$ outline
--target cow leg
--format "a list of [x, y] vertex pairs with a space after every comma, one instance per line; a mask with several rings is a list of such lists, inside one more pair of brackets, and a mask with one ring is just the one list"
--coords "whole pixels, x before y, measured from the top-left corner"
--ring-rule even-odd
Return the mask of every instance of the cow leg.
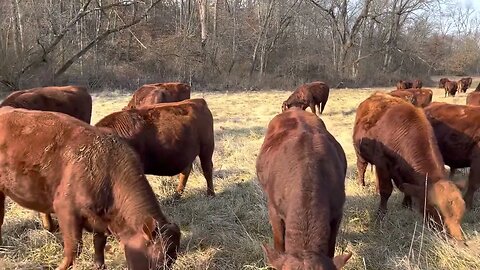
[[274, 244], [274, 248], [276, 251], [283, 252], [285, 251], [285, 225], [283, 221], [279, 216], [275, 209], [273, 207], [269, 207], [269, 217], [272, 228]]
[[376, 165], [377, 184], [378, 190], [380, 194], [380, 203], [379, 208], [377, 214], [378, 219], [382, 219], [385, 215], [387, 211], [387, 204], [389, 197], [390, 197], [393, 190], [393, 186], [390, 174], [389, 173], [388, 169], [383, 166], [380, 166]]
[[56, 214], [57, 214], [60, 230], [62, 234], [64, 243], [64, 257], [59, 267], [56, 268], [56, 270], [66, 270], [75, 263], [76, 257], [81, 253], [82, 247], [82, 226], [80, 218], [76, 214], [74, 210], [68, 205], [66, 203], [54, 201], [54, 209]]
[[94, 260], [96, 269], [106, 269], [105, 265], [105, 261], [104, 254], [107, 238], [105, 234], [101, 233], [94, 233], [93, 239], [94, 241], [94, 248], [95, 256]]
[[43, 213], [39, 213], [40, 217], [42, 221], [43, 228], [49, 231], [50, 232], [55, 232], [58, 228], [59, 227], [55, 225], [51, 216], [51, 214]]
[[176, 192], [174, 195], [175, 198], [180, 198], [183, 193], [188, 180], [189, 176], [191, 172], [192, 167], [192, 163], [191, 163], [180, 173], [179, 178], [179, 182], [177, 187]]
[[322, 114], [326, 105], [327, 101], [325, 100], [326, 101], [322, 101], [320, 111], [321, 115]]
[[328, 246], [328, 254], [327, 254], [329, 258], [333, 258], [334, 256], [335, 251], [336, 239], [340, 226], [341, 221], [339, 220], [335, 220], [331, 222], [330, 227], [330, 234]]
[[450, 167], [450, 172], [449, 176], [450, 180], [452, 180], [454, 176], [454, 175], [456, 172], [456, 168], [452, 167]]
[[315, 103], [313, 102], [312, 101], [309, 105], [310, 109], [311, 109], [313, 114], [316, 114]]
[[3, 243], [3, 241], [1, 231], [1, 227], [3, 226], [5, 211], [5, 194], [1, 192], [0, 193], [0, 245], [4, 244]]
[[215, 196], [214, 188], [213, 183], [213, 164], [212, 159], [214, 146], [213, 145], [206, 148], [204, 147], [201, 151], [200, 156], [200, 160], [204, 177], [205, 177], [207, 185], [207, 195], [210, 196]]
[[466, 192], [464, 196], [465, 206], [466, 204], [467, 209], [471, 209], [473, 205], [473, 199], [475, 191], [480, 187], [480, 169], [479, 167], [480, 165], [476, 158], [471, 164], [469, 175], [468, 183]]
[[368, 166], [368, 162], [365, 161], [361, 156], [357, 154], [357, 166], [358, 180], [358, 184], [362, 186], [365, 186], [365, 179], [364, 179], [367, 166]]
[[411, 209], [412, 207], [412, 201], [411, 196], [405, 194], [403, 199], [402, 204], [403, 207]]

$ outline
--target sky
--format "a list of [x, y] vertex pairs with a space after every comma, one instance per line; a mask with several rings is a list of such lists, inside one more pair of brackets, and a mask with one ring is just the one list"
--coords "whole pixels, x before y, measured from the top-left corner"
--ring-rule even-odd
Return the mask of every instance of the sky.
[[461, 0], [460, 2], [467, 7], [471, 7], [475, 9], [476, 11], [480, 11], [480, 0]]

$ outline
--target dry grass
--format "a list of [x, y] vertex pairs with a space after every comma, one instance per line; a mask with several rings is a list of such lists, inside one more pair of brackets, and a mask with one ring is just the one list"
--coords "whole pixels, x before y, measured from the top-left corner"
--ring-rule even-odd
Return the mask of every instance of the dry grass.
[[[183, 233], [180, 254], [174, 269], [266, 269], [260, 243], [271, 241], [271, 234], [264, 197], [256, 181], [255, 168], [256, 155], [262, 142], [266, 126], [272, 117], [279, 112], [282, 101], [288, 96], [290, 92], [280, 91], [240, 93], [195, 93], [193, 97], [205, 97], [215, 118], [216, 146], [214, 157], [214, 184], [218, 195], [214, 198], [205, 198], [206, 185], [199, 166], [195, 167], [182, 200], [173, 204], [169, 200], [177, 183], [177, 178], [149, 176], [150, 182], [158, 196], [168, 217], [179, 224]], [[389, 202], [389, 214], [379, 227], [371, 220], [377, 207], [378, 197], [375, 193], [372, 172], [367, 171], [367, 188], [360, 188], [355, 181], [355, 157], [351, 140], [353, 122], [357, 105], [376, 89], [353, 89], [349, 90], [332, 90], [323, 118], [330, 131], [342, 145], [346, 153], [349, 165], [346, 182], [347, 196], [342, 227], [337, 243], [337, 254], [345, 250], [353, 251], [354, 255], [345, 269], [480, 269], [480, 197], [476, 197], [476, 208], [465, 216], [463, 228], [469, 240], [470, 248], [458, 248], [445, 241], [441, 233], [434, 233], [426, 229], [422, 239], [421, 235], [422, 227], [420, 215], [400, 207], [400, 195], [396, 191]], [[38, 217], [32, 212], [9, 202], [3, 230], [4, 246], [0, 248], [0, 269], [41, 269], [46, 266], [57, 266], [62, 256], [61, 238], [59, 234], [51, 234], [41, 229]], [[95, 94], [93, 124], [109, 113], [120, 109], [129, 101], [126, 93]], [[123, 252], [115, 239], [110, 239], [111, 248], [107, 253], [107, 266], [111, 269], [125, 269]], [[85, 246], [80, 261], [80, 269], [92, 269], [92, 235], [84, 233]], [[443, 91], [436, 89], [434, 100], [461, 104], [465, 103], [465, 94], [452, 98], [443, 98]], [[460, 174], [457, 178], [466, 177]]]

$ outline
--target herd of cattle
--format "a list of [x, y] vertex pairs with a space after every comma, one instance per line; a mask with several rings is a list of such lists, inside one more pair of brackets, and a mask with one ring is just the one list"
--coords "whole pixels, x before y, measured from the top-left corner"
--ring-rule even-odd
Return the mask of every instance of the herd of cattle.
[[[46, 87], [17, 91], [6, 97], [0, 105], [0, 229], [4, 219], [6, 195], [21, 206], [40, 213], [44, 228], [51, 231], [58, 229], [50, 214], [56, 214], [64, 245], [64, 258], [57, 269], [65, 270], [74, 264], [81, 251], [83, 230], [93, 232], [95, 268], [105, 268], [104, 253], [108, 234], [116, 236], [123, 245], [128, 269], [168, 269], [176, 259], [181, 236], [180, 228], [165, 217], [145, 174], [168, 176], [179, 174], [179, 182], [174, 196], [178, 199], [183, 194], [195, 157], [199, 157], [209, 196], [215, 196], [212, 177], [214, 144], [213, 117], [204, 99], [190, 99], [191, 86], [181, 83], [146, 84], [135, 92], [126, 107], [105, 117], [91, 127], [92, 98], [85, 88], [76, 86]], [[466, 208], [472, 206], [474, 193], [480, 186], [480, 107], [431, 102], [433, 91], [422, 88], [422, 81], [399, 81], [396, 90], [389, 93], [374, 93], [357, 107], [353, 137], [360, 183], [364, 185], [364, 174], [368, 163], [375, 165], [377, 188], [381, 198], [378, 214], [379, 219], [385, 214], [394, 183], [405, 195], [403, 205], [410, 207], [415, 204], [420, 211], [424, 211], [422, 201], [426, 200], [426, 212], [439, 224], [444, 223], [451, 238], [464, 242], [460, 224]], [[347, 162], [343, 149], [316, 114], [316, 108], [322, 113], [329, 98], [329, 86], [322, 82], [313, 82], [298, 87], [282, 105], [282, 112], [270, 121], [256, 164], [258, 179], [267, 197], [270, 223], [273, 231], [274, 247], [263, 246], [269, 264], [278, 269], [341, 269], [351, 257], [351, 253], [334, 256], [335, 245], [343, 214]], [[456, 168], [471, 167], [467, 190], [464, 197], [457, 186], [444, 175], [444, 164], [450, 166], [452, 175]], [[446, 90], [451, 81], [443, 81]], [[471, 81], [458, 84], [471, 86]], [[473, 94], [480, 94], [480, 85]], [[305, 112], [309, 106], [313, 113]]]

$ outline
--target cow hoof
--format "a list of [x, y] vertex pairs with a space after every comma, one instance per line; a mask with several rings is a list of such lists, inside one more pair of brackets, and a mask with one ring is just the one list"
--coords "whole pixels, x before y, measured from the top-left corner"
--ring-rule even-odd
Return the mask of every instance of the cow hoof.
[[207, 191], [207, 196], [210, 197], [215, 197], [215, 192], [213, 191]]
[[95, 268], [93, 269], [98, 270], [105, 270], [107, 269], [105, 265], [106, 264], [99, 263], [95, 263]]

